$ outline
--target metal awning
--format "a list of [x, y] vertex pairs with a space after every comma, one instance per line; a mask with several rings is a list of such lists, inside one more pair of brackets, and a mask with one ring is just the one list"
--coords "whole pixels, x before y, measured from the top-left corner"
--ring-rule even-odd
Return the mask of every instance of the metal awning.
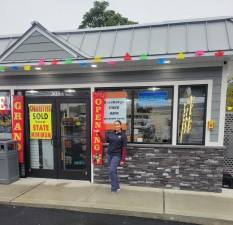
[[[201, 19], [181, 21], [173, 21], [154, 24], [145, 24], [110, 27], [105, 28], [83, 29], [74, 31], [58, 32], [51, 33], [56, 37], [65, 45], [67, 45], [74, 51], [84, 53], [89, 58], [94, 58], [95, 56], [99, 56], [103, 58], [116, 58], [124, 56], [127, 51], [133, 57], [139, 56], [144, 53], [150, 56], [158, 56], [173, 55], [179, 52], [188, 53], [192, 53], [198, 50], [202, 50], [206, 52], [211, 52], [219, 50], [232, 51], [233, 45], [233, 17], [220, 17], [222, 18]], [[1, 54], [11, 47], [21, 36], [0, 37], [0, 54]]]

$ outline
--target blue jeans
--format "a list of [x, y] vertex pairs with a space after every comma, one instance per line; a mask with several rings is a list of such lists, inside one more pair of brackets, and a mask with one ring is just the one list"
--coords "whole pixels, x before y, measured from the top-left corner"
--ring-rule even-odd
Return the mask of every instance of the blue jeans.
[[119, 164], [120, 160], [120, 156], [113, 156], [109, 154], [107, 154], [107, 158], [109, 169], [109, 175], [111, 182], [111, 191], [115, 192], [116, 191], [120, 188], [119, 185], [117, 171], [117, 167]]

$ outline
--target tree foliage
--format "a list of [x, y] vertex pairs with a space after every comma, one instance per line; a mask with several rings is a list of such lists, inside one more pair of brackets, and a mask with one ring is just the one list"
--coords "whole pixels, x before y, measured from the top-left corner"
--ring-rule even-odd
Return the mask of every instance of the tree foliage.
[[233, 111], [233, 82], [230, 82], [227, 89], [226, 104], [227, 110], [229, 111]]
[[137, 22], [130, 21], [128, 18], [122, 16], [121, 14], [117, 13], [113, 10], [107, 10], [107, 8], [109, 5], [110, 4], [106, 1], [95, 1], [94, 3], [94, 7], [84, 14], [83, 19], [79, 27], [79, 28], [98, 27], [116, 26], [118, 25], [137, 24]]

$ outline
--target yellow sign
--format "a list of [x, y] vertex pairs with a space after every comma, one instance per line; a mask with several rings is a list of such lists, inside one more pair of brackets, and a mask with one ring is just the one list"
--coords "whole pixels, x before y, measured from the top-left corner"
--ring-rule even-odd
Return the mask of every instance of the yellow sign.
[[208, 129], [211, 130], [215, 127], [215, 121], [213, 120], [209, 120], [208, 123]]
[[52, 130], [51, 113], [52, 105], [50, 104], [29, 104], [29, 108], [30, 124], [30, 139], [52, 139]]
[[181, 128], [180, 139], [180, 143], [184, 142], [183, 141], [183, 135], [188, 134], [190, 134], [192, 130], [192, 119], [194, 103], [195, 97], [191, 95], [187, 98], [187, 102], [185, 103], [184, 104], [183, 114]]

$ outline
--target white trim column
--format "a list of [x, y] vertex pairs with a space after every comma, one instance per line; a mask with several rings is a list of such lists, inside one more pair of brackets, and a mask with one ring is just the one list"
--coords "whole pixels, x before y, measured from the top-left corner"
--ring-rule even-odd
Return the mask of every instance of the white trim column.
[[207, 95], [206, 112], [206, 121], [205, 138], [205, 144], [206, 146], [210, 146], [217, 145], [217, 143], [211, 143], [210, 140], [210, 135], [211, 133], [209, 129], [208, 128], [208, 121], [211, 120], [212, 104], [212, 97], [213, 85], [213, 81], [211, 80], [209, 80], [207, 90]]
[[174, 85], [174, 89], [173, 106], [173, 114], [172, 121], [173, 119], [172, 130], [172, 145], [176, 145], [177, 141], [177, 127], [178, 111], [178, 103], [179, 105], [178, 98], [178, 84], [176, 84]]

